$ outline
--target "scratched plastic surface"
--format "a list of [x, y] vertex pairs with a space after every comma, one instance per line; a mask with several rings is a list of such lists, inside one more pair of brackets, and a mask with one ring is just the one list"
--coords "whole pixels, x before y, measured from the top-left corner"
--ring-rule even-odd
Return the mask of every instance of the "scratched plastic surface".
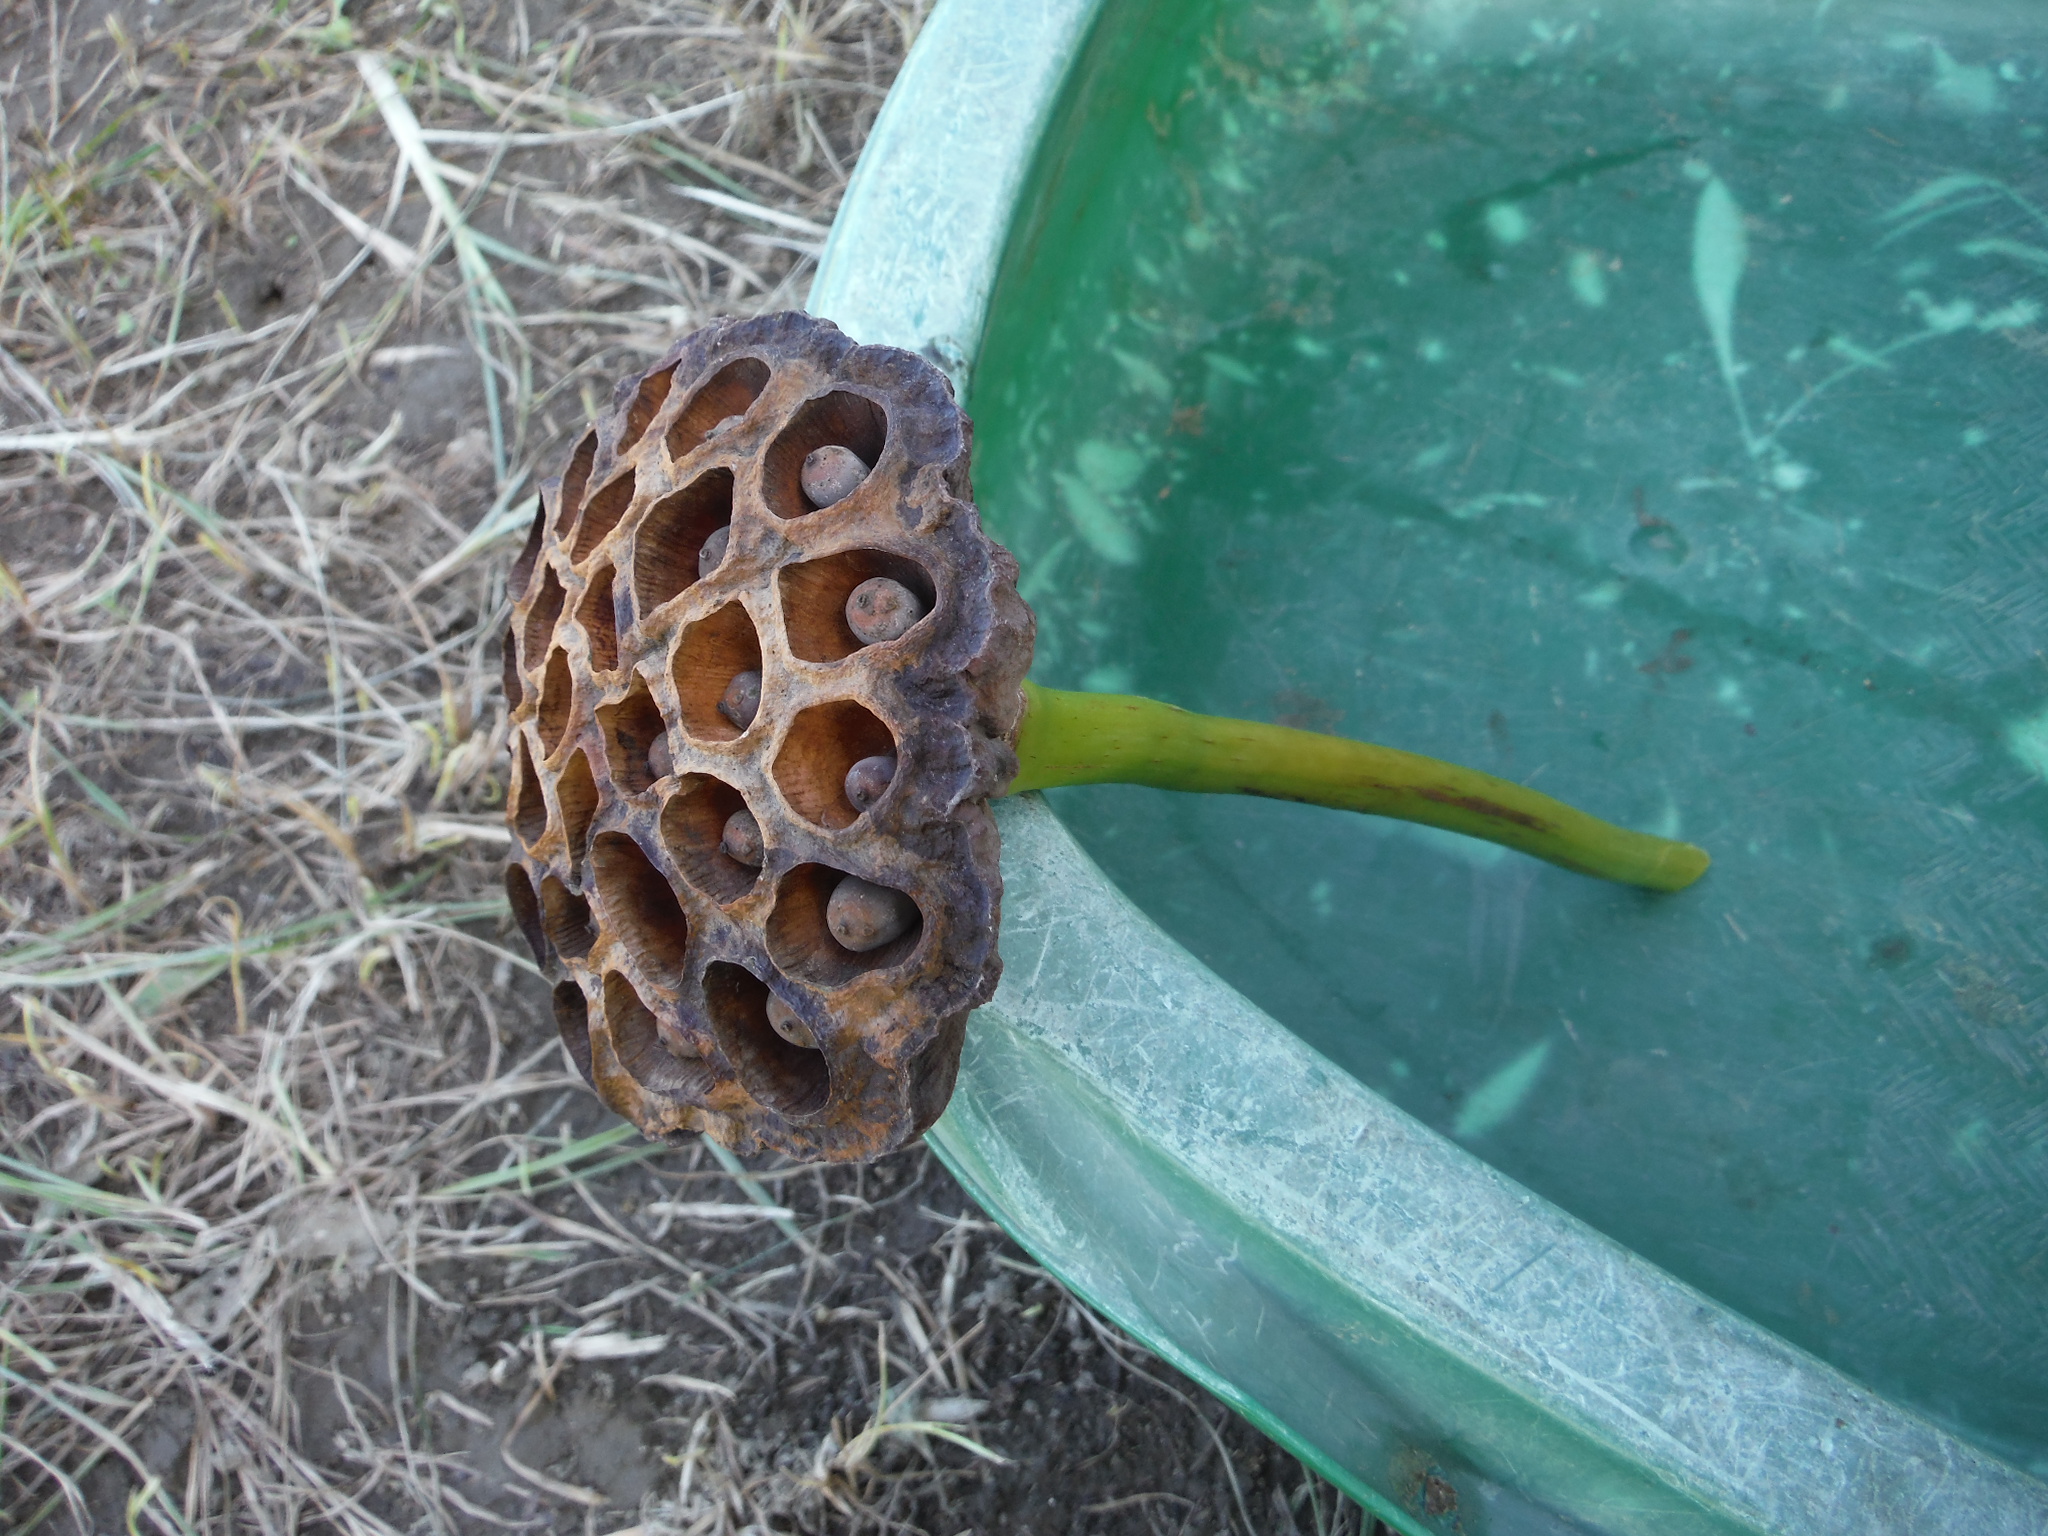
[[2048, 8], [2028, 3], [1304, 4], [1204, 7], [1099, 48], [996, 293], [973, 384], [979, 499], [1024, 564], [1045, 683], [1150, 693], [1190, 707], [1350, 733], [1490, 768], [1629, 824], [1702, 842], [1717, 864], [1694, 893], [1649, 899], [1445, 836], [1295, 806], [1116, 789], [1061, 792], [1050, 803], [1122, 889], [1201, 960], [1361, 1082], [1621, 1243], [1890, 1398], [2039, 1474], [2048, 1463], [2048, 389]]

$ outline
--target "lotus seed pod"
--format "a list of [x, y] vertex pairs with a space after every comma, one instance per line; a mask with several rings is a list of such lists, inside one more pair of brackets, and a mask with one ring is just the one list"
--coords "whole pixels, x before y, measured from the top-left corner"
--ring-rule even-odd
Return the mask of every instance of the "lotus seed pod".
[[762, 674], [757, 670], [747, 670], [736, 674], [726, 688], [717, 705], [720, 714], [741, 731], [749, 729], [758, 713], [761, 696]]
[[698, 556], [697, 567], [700, 579], [710, 576], [723, 561], [730, 539], [730, 525], [725, 525], [716, 529], [706, 538]]
[[845, 613], [849, 628], [866, 645], [898, 639], [925, 616], [926, 608], [914, 592], [902, 583], [882, 575], [863, 582], [848, 596]]
[[898, 765], [894, 755], [881, 754], [860, 759], [848, 769], [844, 785], [847, 799], [858, 811], [865, 813], [881, 798], [893, 780]]
[[[518, 924], [555, 984], [555, 1013], [567, 1052], [607, 1104], [655, 1137], [707, 1134], [743, 1153], [768, 1148], [805, 1160], [875, 1157], [922, 1134], [950, 1097], [969, 1012], [992, 994], [999, 975], [999, 842], [986, 801], [1011, 781], [1033, 625], [1015, 591], [1016, 563], [982, 533], [969, 486], [969, 428], [943, 375], [914, 353], [855, 345], [827, 322], [791, 314], [720, 323], [678, 342], [649, 372], [628, 379], [543, 490], [529, 554], [521, 557], [506, 670], [512, 744], [508, 894]], [[879, 576], [915, 594], [926, 617], [888, 646], [864, 647], [848, 629], [848, 597]], [[805, 485], [804, 465], [826, 447], [856, 462], [845, 486]], [[845, 910], [861, 886], [882, 894], [878, 917], [856, 932]], [[869, 799], [870, 759], [896, 762]]]
[[846, 446], [833, 444], [816, 448], [805, 457], [801, 471], [801, 490], [814, 506], [821, 509], [834, 505], [856, 490], [870, 472], [870, 464]]
[[840, 881], [829, 899], [826, 924], [834, 939], [850, 951], [864, 954], [896, 941], [915, 926], [919, 918], [915, 903], [901, 892], [849, 875]]
[[720, 846], [726, 855], [742, 865], [758, 869], [763, 864], [764, 848], [762, 832], [757, 820], [750, 812], [743, 808], [733, 812], [726, 820], [721, 833]]

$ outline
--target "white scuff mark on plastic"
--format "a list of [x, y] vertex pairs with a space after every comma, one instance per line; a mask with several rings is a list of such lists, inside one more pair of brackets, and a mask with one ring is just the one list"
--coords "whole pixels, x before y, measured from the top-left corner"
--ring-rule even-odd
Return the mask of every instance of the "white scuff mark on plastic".
[[1989, 237], [1965, 242], [1958, 248], [1962, 254], [1973, 258], [2003, 257], [2042, 271], [2048, 271], [2048, 251], [2026, 242], [2002, 237]]
[[2018, 330], [2030, 327], [2042, 315], [2042, 305], [2030, 298], [2022, 298], [1978, 318], [1975, 323], [1979, 330], [1988, 333], [2005, 330]]
[[1982, 116], [1997, 112], [2001, 105], [2000, 95], [1992, 69], [1984, 65], [1964, 65], [1954, 58], [1938, 43], [1929, 41], [1935, 71], [1934, 90], [1936, 97], [1949, 107], [1968, 114]]
[[1437, 468], [1447, 461], [1457, 446], [1455, 439], [1447, 439], [1417, 453], [1410, 463], [1410, 471], [1421, 472]]
[[1469, 1095], [1456, 1118], [1452, 1131], [1459, 1139], [1485, 1135], [1510, 1118], [1523, 1103], [1543, 1072], [1552, 1044], [1546, 1039], [1521, 1054], [1490, 1076]]
[[1587, 308], [1603, 308], [1608, 298], [1608, 283], [1601, 263], [1595, 251], [1581, 249], [1572, 253], [1567, 266], [1567, 279], [1574, 297]]
[[1936, 301], [1923, 290], [1915, 289], [1908, 292], [1907, 300], [1919, 309], [1924, 324], [1929, 331], [1939, 334], [1948, 334], [1962, 329], [1972, 324], [1978, 318], [1975, 302], [1964, 296], [1945, 302]]
[[1082, 678], [1082, 691], [1097, 693], [1127, 693], [1134, 687], [1134, 676], [1128, 668], [1118, 665], [1108, 665], [1092, 669]]
[[1115, 505], [1080, 477], [1063, 472], [1055, 472], [1053, 478], [1062, 493], [1069, 519], [1081, 539], [1103, 559], [1117, 565], [1132, 565], [1138, 562], [1140, 552], [1136, 535]]
[[1780, 490], [1790, 493], [1801, 490], [1814, 480], [1816, 473], [1812, 467], [1796, 460], [1780, 457], [1773, 463], [1770, 473], [1771, 483]]
[[1514, 202], [1495, 202], [1488, 206], [1485, 213], [1485, 222], [1488, 234], [1503, 247], [1520, 244], [1528, 238], [1531, 232], [1530, 220], [1522, 208]]
[[1173, 392], [1172, 382], [1159, 367], [1148, 359], [1121, 348], [1109, 347], [1108, 352], [1123, 370], [1133, 385], [1143, 392], [1163, 400], [1171, 400]]
[[1757, 450], [1740, 390], [1738, 364], [1732, 338], [1738, 291], [1749, 254], [1742, 210], [1725, 183], [1718, 176], [1708, 176], [1696, 205], [1693, 237], [1692, 270], [1695, 291], [1723, 379], [1729, 391], [1746, 449], [1754, 456]]
[[1474, 520], [1497, 509], [1514, 507], [1541, 508], [1549, 505], [1549, 497], [1534, 493], [1499, 492], [1486, 494], [1457, 503], [1448, 510], [1452, 518], [1463, 521]]
[[1085, 542], [1104, 559], [1114, 564], [1130, 565], [1138, 562], [1141, 551], [1125, 496], [1143, 473], [1150, 456], [1127, 444], [1089, 438], [1075, 448], [1075, 473], [1056, 472], [1053, 477], [1063, 494], [1070, 520]]
[[1230, 354], [1218, 351], [1204, 353], [1204, 362], [1214, 372], [1231, 381], [1248, 386], [1255, 386], [1260, 382], [1258, 372]]
[[2010, 723], [2005, 730], [2006, 743], [2010, 751], [2031, 770], [2048, 781], [2048, 709], [2032, 717]]
[[1101, 439], [1087, 439], [1075, 449], [1076, 468], [1090, 485], [1105, 495], [1115, 495], [1129, 490], [1142, 473], [1148, 461], [1147, 455], [1130, 446]]
[[1716, 691], [1716, 702], [1737, 717], [1746, 721], [1752, 718], [1753, 712], [1742, 685], [1733, 678], [1724, 678], [1718, 685]]

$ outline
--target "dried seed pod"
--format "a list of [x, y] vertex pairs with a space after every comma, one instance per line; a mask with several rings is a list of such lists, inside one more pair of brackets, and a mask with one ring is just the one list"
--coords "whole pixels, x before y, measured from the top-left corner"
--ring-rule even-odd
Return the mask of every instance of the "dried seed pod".
[[847, 771], [844, 783], [846, 797], [856, 810], [865, 813], [881, 798], [893, 781], [898, 762], [893, 755], [881, 754], [857, 760]]
[[815, 507], [822, 509], [833, 505], [850, 495], [870, 473], [869, 463], [846, 446], [831, 444], [812, 450], [804, 459], [801, 470], [800, 483], [802, 491]]
[[905, 584], [887, 576], [878, 576], [861, 583], [848, 597], [845, 614], [849, 628], [866, 645], [898, 639], [926, 615], [926, 606]]
[[[968, 427], [942, 374], [910, 352], [856, 346], [829, 324], [794, 314], [720, 323], [677, 344], [652, 371], [629, 380], [543, 493], [530, 554], [517, 577], [507, 684], [512, 703], [511, 904], [538, 957], [557, 975], [556, 1010], [566, 1048], [609, 1105], [655, 1136], [707, 1132], [744, 1152], [767, 1146], [804, 1159], [873, 1157], [918, 1135], [950, 1096], [968, 1012], [991, 995], [1000, 971], [998, 842], [986, 801], [1012, 778], [1032, 629], [1010, 557], [985, 537], [968, 495]], [[847, 627], [848, 596], [877, 576], [901, 585], [927, 617], [894, 643], [869, 650]], [[845, 912], [859, 887], [884, 892], [879, 920], [856, 932]], [[806, 462], [838, 463], [840, 482], [805, 481]], [[859, 766], [894, 758], [890, 775]]]
[[736, 862], [757, 869], [762, 865], [764, 856], [763, 836], [757, 820], [748, 810], [742, 808], [733, 812], [726, 820], [722, 829], [720, 844], [723, 851]]

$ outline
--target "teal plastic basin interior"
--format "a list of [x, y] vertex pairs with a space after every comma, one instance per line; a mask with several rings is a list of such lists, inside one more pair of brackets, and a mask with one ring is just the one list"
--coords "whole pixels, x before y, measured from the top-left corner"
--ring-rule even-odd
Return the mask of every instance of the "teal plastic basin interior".
[[2033, 1], [1734, 0], [1586, 5], [1489, 0], [999, 4], [942, 0], [875, 131], [812, 298], [860, 339], [917, 347], [952, 369], [977, 424], [976, 495], [1040, 619], [1037, 679], [1358, 736], [1470, 763], [1716, 855], [1706, 880], [1675, 898], [1610, 888], [1450, 835], [1279, 803], [1102, 786], [1006, 806], [1005, 986], [974, 1024], [959, 1097], [933, 1141], [994, 1213], [1069, 1281], [1407, 1531], [2048, 1530], [2048, 1048], [2048, 9]]

